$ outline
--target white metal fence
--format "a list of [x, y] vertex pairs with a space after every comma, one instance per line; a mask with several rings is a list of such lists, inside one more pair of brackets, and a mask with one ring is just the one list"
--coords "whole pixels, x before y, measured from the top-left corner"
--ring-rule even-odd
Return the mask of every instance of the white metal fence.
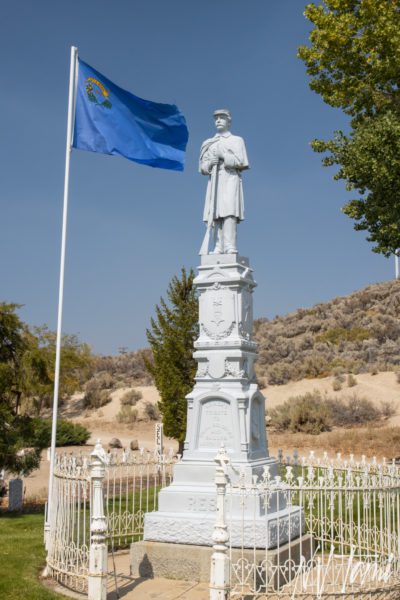
[[[387, 598], [400, 598], [400, 471], [398, 466], [384, 462], [350, 459], [345, 461], [339, 455], [333, 460], [326, 455], [321, 459], [316, 459], [312, 452], [309, 458], [282, 461], [276, 476], [272, 477], [267, 469], [259, 480], [246, 482], [244, 474], [234, 486], [230, 482], [226, 456], [222, 450], [217, 458], [217, 486], [221, 498], [219, 519], [214, 536], [214, 558], [219, 560], [219, 575], [213, 566], [211, 578], [211, 598], [251, 599], [284, 598]], [[248, 508], [260, 504], [265, 510], [264, 543], [260, 544], [260, 520], [255, 521], [253, 541], [249, 543], [249, 530], [243, 531], [242, 541], [238, 540], [237, 530], [233, 536], [230, 526], [230, 508], [239, 500], [248, 521]], [[268, 519], [268, 509], [278, 504], [284, 509]]]
[[[396, 464], [361, 458], [358, 462], [352, 455], [347, 461], [339, 455], [332, 459], [325, 455], [319, 459], [312, 454], [307, 458], [282, 458], [276, 475], [265, 469], [262, 476], [248, 481], [244, 473], [230, 480], [231, 471], [227, 454], [222, 447], [216, 459], [216, 523], [212, 540], [213, 552], [211, 561], [210, 600], [318, 599], [363, 599], [392, 600], [400, 598], [400, 469]], [[47, 560], [49, 575], [71, 588], [88, 594], [91, 599], [106, 600], [107, 551], [125, 547], [142, 538], [145, 513], [157, 509], [158, 490], [171, 482], [174, 457], [143, 452], [137, 453], [114, 451], [108, 455], [99, 443], [90, 457], [61, 455], [56, 458]], [[237, 506], [242, 509], [238, 529]], [[232, 514], [236, 523], [232, 527]]]
[[[157, 509], [158, 491], [171, 482], [174, 459], [171, 453], [167, 456], [149, 452], [111, 451], [108, 455], [98, 443], [92, 456], [57, 455], [55, 465], [50, 530], [47, 551], [47, 565], [49, 575], [74, 590], [86, 592], [88, 588], [88, 583], [91, 542], [103, 543], [112, 550], [125, 547], [143, 537], [144, 513]], [[103, 529], [101, 521], [101, 508], [104, 508], [105, 524]], [[100, 462], [92, 459], [100, 457]], [[101, 467], [100, 474], [95, 470]]]

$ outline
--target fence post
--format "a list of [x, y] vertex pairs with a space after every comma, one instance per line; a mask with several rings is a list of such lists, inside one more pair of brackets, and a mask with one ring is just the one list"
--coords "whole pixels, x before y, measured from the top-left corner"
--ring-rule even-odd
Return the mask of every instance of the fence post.
[[216, 514], [216, 520], [212, 537], [213, 541], [213, 553], [211, 557], [210, 588], [210, 600], [227, 600], [230, 596], [230, 568], [227, 542], [229, 538], [225, 516], [225, 501], [228, 478], [225, 471], [226, 465], [229, 461], [224, 445], [223, 444], [214, 460], [217, 464], [215, 478], [215, 482], [217, 489]]
[[104, 510], [103, 491], [103, 482], [105, 475], [105, 468], [107, 461], [107, 457], [99, 439], [91, 455], [90, 470], [92, 502], [91, 510], [90, 533], [91, 537], [90, 541], [88, 583], [88, 600], [106, 600], [107, 592], [107, 549], [106, 538], [107, 524]]

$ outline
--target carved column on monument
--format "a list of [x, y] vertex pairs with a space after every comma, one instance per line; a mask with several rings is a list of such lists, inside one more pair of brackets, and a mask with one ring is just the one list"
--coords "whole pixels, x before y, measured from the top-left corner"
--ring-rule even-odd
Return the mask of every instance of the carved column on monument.
[[204, 255], [195, 284], [199, 294], [199, 321], [200, 335], [195, 344], [194, 356], [198, 364], [195, 387], [188, 397], [192, 407], [189, 413], [189, 426], [184, 448], [185, 459], [212, 461], [222, 442], [228, 450], [231, 460], [246, 467], [256, 468], [255, 461], [268, 457], [265, 429], [264, 399], [255, 381], [254, 364], [256, 357], [256, 345], [252, 338], [252, 293], [256, 285], [247, 259], [236, 254], [222, 255]]

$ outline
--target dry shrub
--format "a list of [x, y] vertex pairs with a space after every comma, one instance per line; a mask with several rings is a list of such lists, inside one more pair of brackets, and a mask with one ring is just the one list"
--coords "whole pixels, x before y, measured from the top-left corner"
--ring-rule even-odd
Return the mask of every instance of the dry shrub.
[[290, 365], [283, 363], [277, 363], [271, 367], [267, 371], [267, 379], [269, 385], [282, 385], [288, 382], [292, 379], [293, 375]]
[[387, 416], [382, 409], [377, 408], [371, 401], [354, 393], [350, 396], [345, 398], [324, 396], [316, 390], [303, 395], [291, 397], [282, 404], [269, 411], [270, 424], [275, 430], [280, 431], [302, 432], [315, 435], [325, 431], [329, 431], [333, 426], [340, 427], [347, 427], [358, 426], [380, 420], [383, 416]]
[[291, 397], [281, 405], [269, 411], [270, 422], [273, 428], [279, 431], [288, 430], [292, 432], [302, 432], [315, 435], [325, 431], [329, 431], [331, 427], [331, 417], [330, 412], [319, 391], [315, 391], [307, 393], [303, 396]]
[[396, 377], [397, 383], [400, 383], [400, 371], [397, 371], [396, 373]]
[[368, 399], [363, 397], [359, 397], [355, 392], [350, 397], [344, 398], [326, 398], [325, 402], [330, 412], [333, 425], [340, 427], [346, 427], [365, 424], [370, 422], [379, 420], [382, 415], [381, 411]]
[[263, 377], [257, 377], [257, 381], [258, 385], [261, 390], [266, 388], [267, 386], [266, 379]]
[[271, 320], [261, 319], [254, 323], [254, 335], [259, 346], [258, 377], [266, 376], [270, 384], [280, 385], [307, 377], [320, 377], [335, 374], [336, 367], [340, 367], [344, 373], [368, 372], [369, 365], [378, 370], [391, 370], [400, 364], [400, 320], [398, 316], [398, 308], [400, 301], [400, 281], [391, 281], [372, 286], [345, 297], [335, 299], [325, 304], [319, 304], [308, 310], [301, 309], [282, 317], [278, 316]]
[[316, 337], [316, 341], [329, 343], [337, 345], [343, 342], [353, 342], [366, 340], [371, 337], [371, 333], [369, 330], [357, 327], [346, 328], [340, 327], [334, 327], [336, 328], [329, 329], [322, 334]]
[[342, 388], [342, 384], [340, 380], [339, 380], [336, 376], [332, 382], [332, 387], [333, 391], [340, 391]]
[[305, 358], [304, 363], [301, 368], [301, 377], [309, 378], [324, 377], [330, 374], [330, 371], [328, 363], [328, 357], [323, 355], [323, 350], [319, 349], [317, 354], [313, 354]]
[[122, 406], [126, 406], [127, 405], [131, 406], [135, 406], [138, 401], [142, 399], [143, 396], [141, 392], [137, 390], [133, 389], [128, 391], [121, 397], [120, 402]]
[[384, 418], [389, 418], [395, 415], [396, 413], [396, 409], [394, 403], [390, 401], [386, 400], [382, 401], [381, 402], [381, 413]]
[[133, 408], [129, 405], [124, 405], [117, 414], [116, 417], [117, 421], [124, 424], [131, 425], [135, 423], [137, 419], [137, 414], [138, 416], [137, 410]]
[[92, 378], [96, 384], [98, 388], [103, 389], [111, 389], [114, 387], [115, 381], [111, 374], [107, 372], [104, 372], [99, 374], [94, 378]]
[[[358, 458], [364, 454], [369, 457], [375, 457], [398, 458], [400, 454], [400, 427], [368, 427], [367, 429], [361, 428], [353, 429], [337, 430], [321, 433], [318, 437], [318, 453], [327, 452], [332, 456], [339, 452], [344, 456], [355, 453]], [[291, 454], [294, 448], [298, 449], [301, 455], [306, 455], [309, 451], [317, 449], [315, 436], [302, 433], [290, 433], [270, 432], [269, 437], [270, 447], [276, 452], [276, 448], [282, 448], [285, 454]]]
[[339, 365], [337, 366], [335, 366], [332, 370], [332, 372], [335, 377], [340, 383], [344, 383], [345, 379], [344, 373], [343, 370], [343, 366]]
[[146, 368], [145, 360], [152, 361], [152, 354], [150, 349], [146, 349], [133, 352], [125, 351], [127, 350], [121, 347], [119, 356], [99, 356], [95, 357], [93, 369], [93, 377], [96, 379], [106, 374], [112, 378], [114, 388], [134, 386], [138, 384], [149, 385], [153, 383], [152, 379]]
[[85, 386], [85, 394], [83, 400], [84, 407], [89, 408], [99, 408], [103, 406], [111, 401], [110, 389], [107, 389], [107, 387], [112, 381], [107, 377], [102, 377], [98, 379], [94, 377], [88, 381]]
[[160, 415], [157, 405], [153, 404], [150, 402], [146, 402], [144, 406], [144, 413], [149, 420], [158, 420], [158, 419]]
[[350, 373], [347, 377], [347, 386], [349, 387], [353, 387], [357, 385], [357, 380], [354, 376], [354, 375]]

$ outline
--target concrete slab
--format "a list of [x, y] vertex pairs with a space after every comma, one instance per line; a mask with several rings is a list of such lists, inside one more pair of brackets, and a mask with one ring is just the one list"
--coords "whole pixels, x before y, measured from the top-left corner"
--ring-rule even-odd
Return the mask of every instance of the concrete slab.
[[[159, 542], [143, 541], [131, 544], [131, 575], [147, 579], [162, 578], [209, 583], [210, 579], [211, 556], [213, 551], [213, 547], [190, 545], [192, 544], [174, 544]], [[302, 554], [306, 561], [310, 559], [314, 549], [312, 538], [308, 535], [304, 535], [288, 544], [284, 544], [278, 548], [268, 550], [267, 555], [265, 549], [239, 548], [231, 548], [230, 553], [233, 565], [243, 558], [251, 564], [255, 561], [261, 566], [267, 557], [271, 564], [283, 564], [290, 558], [298, 565]]]
[[[125, 600], [178, 600], [209, 600], [209, 589], [207, 584], [195, 582], [185, 582], [158, 578], [151, 580], [135, 579], [129, 584], [124, 585], [119, 588], [119, 598]], [[117, 600], [118, 597], [115, 591], [107, 593], [107, 600]]]
[[[130, 553], [117, 553], [115, 556], [115, 571], [116, 575], [114, 575], [114, 562], [110, 554], [108, 562], [109, 573], [107, 585], [107, 600], [152, 600], [209, 600], [209, 588], [208, 583], [199, 583], [195, 581], [181, 581], [162, 578], [146, 579], [139, 577], [134, 577], [130, 575]], [[75, 600], [87, 600], [87, 594], [81, 594], [73, 591], [49, 579], [43, 581], [44, 584], [55, 592], [74, 599]], [[117, 595], [116, 586], [118, 590]]]

